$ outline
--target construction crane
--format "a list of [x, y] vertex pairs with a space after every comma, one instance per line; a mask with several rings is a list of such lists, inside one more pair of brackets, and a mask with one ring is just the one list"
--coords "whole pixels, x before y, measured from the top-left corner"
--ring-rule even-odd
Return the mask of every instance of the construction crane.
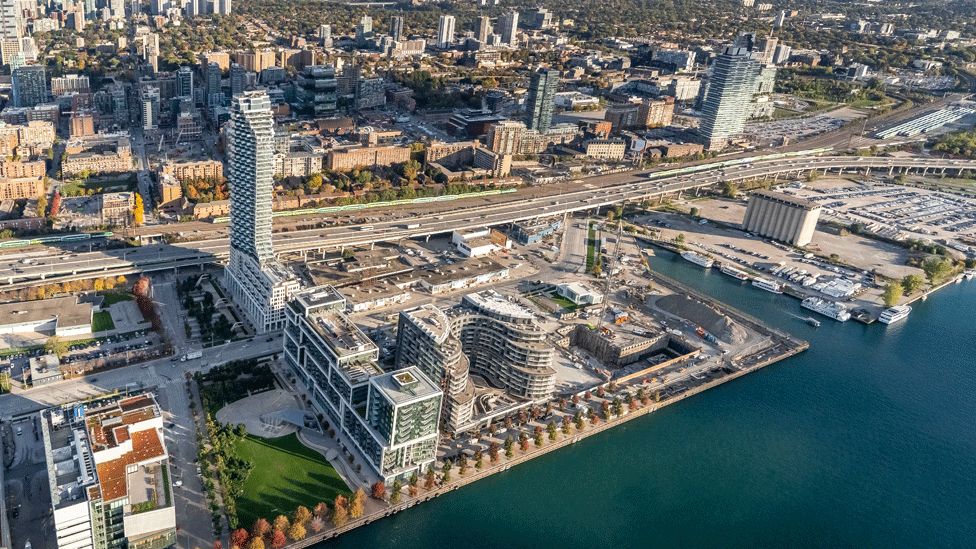
[[615, 268], [619, 259], [618, 255], [622, 232], [622, 219], [618, 217], [617, 222], [617, 226], [614, 245], [610, 260], [609, 268], [606, 274], [606, 278], [603, 291], [603, 304], [600, 313], [597, 327], [598, 331], [602, 329], [610, 299], [609, 298]]

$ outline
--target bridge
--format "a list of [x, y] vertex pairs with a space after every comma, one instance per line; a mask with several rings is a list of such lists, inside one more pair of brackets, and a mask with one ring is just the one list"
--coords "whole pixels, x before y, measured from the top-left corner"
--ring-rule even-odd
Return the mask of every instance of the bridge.
[[[642, 173], [633, 172], [580, 180], [571, 185], [533, 188], [500, 196], [488, 204], [444, 203], [441, 209], [422, 215], [401, 211], [402, 217], [391, 216], [369, 224], [335, 226], [275, 233], [273, 240], [276, 253], [300, 254], [304, 257], [350, 247], [427, 237], [452, 231], [488, 227], [542, 217], [563, 216], [582, 211], [598, 213], [601, 208], [618, 204], [662, 200], [700, 191], [727, 182], [800, 178], [810, 172], [848, 174], [917, 174], [958, 176], [967, 171], [976, 171], [976, 161], [912, 156], [891, 157], [815, 156], [820, 150], [759, 156]], [[146, 246], [142, 247], [43, 257], [28, 265], [0, 260], [0, 290], [20, 289], [40, 284], [194, 267], [224, 262], [228, 256], [229, 244], [226, 237], [182, 243]]]

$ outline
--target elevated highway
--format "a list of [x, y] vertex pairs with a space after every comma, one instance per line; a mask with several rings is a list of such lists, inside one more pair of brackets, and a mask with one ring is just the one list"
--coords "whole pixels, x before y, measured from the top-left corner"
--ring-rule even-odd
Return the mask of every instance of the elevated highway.
[[[771, 155], [762, 157], [738, 159], [641, 174], [626, 174], [586, 179], [567, 191], [565, 186], [548, 191], [546, 187], [531, 188], [531, 197], [521, 192], [504, 195], [488, 204], [443, 203], [442, 210], [398, 219], [391, 218], [361, 225], [342, 225], [275, 233], [274, 248], [280, 254], [315, 254], [348, 247], [426, 237], [455, 230], [481, 228], [541, 217], [564, 215], [582, 211], [597, 211], [601, 208], [621, 203], [653, 201], [700, 191], [723, 183], [759, 179], [790, 179], [815, 171], [823, 173], [913, 173], [958, 175], [965, 171], [976, 171], [976, 161], [920, 157], [796, 156]], [[18, 262], [15, 254], [0, 256], [0, 290], [24, 288], [39, 284], [191, 267], [226, 261], [230, 245], [225, 237], [174, 244], [148, 245], [143, 247], [82, 253], [55, 252], [27, 265]]]

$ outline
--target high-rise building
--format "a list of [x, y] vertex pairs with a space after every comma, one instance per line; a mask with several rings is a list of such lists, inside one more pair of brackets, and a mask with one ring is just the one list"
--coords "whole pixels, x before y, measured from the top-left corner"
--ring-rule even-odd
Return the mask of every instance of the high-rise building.
[[377, 364], [379, 349], [345, 314], [347, 300], [332, 287], [322, 286], [297, 293], [286, 309], [288, 321], [284, 331], [284, 359], [306, 390], [314, 408], [327, 417], [349, 449], [357, 451], [378, 476], [388, 483], [424, 472], [435, 459], [442, 392], [417, 366], [384, 373]]
[[760, 71], [760, 64], [754, 59], [748, 49], [740, 47], [729, 47], [714, 60], [710, 81], [702, 102], [700, 123], [698, 131], [704, 142], [705, 147], [710, 150], [719, 150], [728, 145], [731, 140], [742, 132], [752, 109], [751, 102], [757, 88], [757, 81]]
[[75, 74], [67, 74], [61, 77], [52, 77], [50, 86], [52, 95], [57, 96], [73, 92], [86, 94], [91, 92], [89, 77], [87, 76]]
[[469, 365], [467, 356], [462, 352], [461, 342], [453, 332], [451, 319], [443, 310], [431, 304], [425, 305], [400, 313], [397, 331], [396, 360], [397, 369], [415, 366], [440, 385], [444, 393], [441, 419], [446, 429], [455, 432], [472, 420], [475, 396], [474, 385], [469, 378]]
[[49, 484], [54, 538], [58, 549], [107, 548], [153, 549], [173, 546], [176, 542], [176, 513], [169, 483], [172, 477], [163, 429], [163, 415], [153, 396], [147, 393], [127, 397], [112, 401], [95, 401], [83, 406], [69, 406], [52, 408], [40, 414], [41, 437], [48, 470], [52, 471]]
[[367, 41], [373, 38], [373, 22], [371, 16], [367, 15], [363, 15], [360, 22], [356, 27], [356, 39], [357, 45], [361, 47], [366, 45]]
[[284, 325], [284, 309], [288, 299], [300, 288], [297, 279], [282, 265], [275, 260], [272, 247], [272, 211], [274, 160], [274, 123], [270, 99], [265, 91], [247, 91], [233, 98], [230, 119], [227, 128], [227, 155], [225, 172], [228, 177], [231, 192], [230, 247], [229, 265], [225, 273], [225, 282], [236, 302], [258, 333], [281, 329]]
[[526, 109], [526, 128], [545, 133], [551, 125], [555, 95], [558, 90], [559, 82], [559, 71], [552, 69], [541, 68], [532, 73], [525, 105]]
[[241, 94], [244, 90], [246, 85], [247, 71], [240, 65], [236, 63], [233, 63], [230, 68], [229, 73], [229, 78], [232, 97]]
[[337, 111], [338, 85], [335, 68], [328, 65], [308, 65], [298, 75], [295, 88], [296, 106], [300, 111], [318, 117], [332, 115]]
[[492, 125], [489, 129], [486, 142], [489, 149], [496, 153], [504, 155], [513, 155], [520, 154], [521, 144], [522, 138], [526, 130], [525, 124], [519, 121], [507, 120]]
[[517, 42], [517, 38], [519, 17], [519, 12], [513, 11], [503, 15], [499, 19], [497, 32], [501, 37], [502, 44], [510, 46], [515, 46]]
[[489, 16], [480, 16], [478, 20], [478, 25], [476, 31], [477, 40], [482, 44], [487, 44], [488, 38], [492, 31], [491, 20]]
[[437, 34], [437, 46], [442, 49], [445, 49], [451, 46], [455, 40], [455, 17], [451, 15], [441, 15], [439, 18]]
[[216, 10], [219, 15], [226, 16], [232, 14], [232, 0], [216, 0]]
[[22, 15], [19, 9], [20, 4], [19, 0], [0, 0], [0, 41], [18, 41], [23, 35], [23, 22]]
[[318, 37], [321, 41], [322, 46], [326, 48], [330, 48], [333, 46], [333, 42], [331, 30], [331, 25], [325, 24], [320, 25], [318, 32]]
[[175, 95], [178, 97], [193, 97], [194, 88], [193, 75], [193, 71], [191, 67], [187, 66], [182, 66], [177, 70], [175, 75], [176, 83], [176, 90]]
[[158, 129], [160, 122], [160, 92], [158, 87], [148, 86], [142, 90], [141, 104], [142, 126], [142, 130], [153, 130]]
[[222, 73], [219, 65], [214, 62], [210, 62], [204, 68], [204, 77], [205, 91], [204, 104], [206, 107], [223, 105], [224, 97], [221, 91], [221, 83]]
[[14, 70], [12, 76], [12, 95], [14, 107], [32, 107], [48, 101], [48, 91], [45, 67], [41, 65], [25, 65]]
[[392, 39], [396, 41], [400, 41], [403, 37], [404, 27], [404, 16], [392, 16], [391, 19], [390, 35]]

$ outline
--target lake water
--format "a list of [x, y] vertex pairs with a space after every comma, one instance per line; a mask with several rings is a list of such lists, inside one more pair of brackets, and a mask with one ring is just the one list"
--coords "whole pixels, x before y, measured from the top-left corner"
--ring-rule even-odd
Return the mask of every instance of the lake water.
[[709, 272], [661, 251], [651, 267], [812, 342], [807, 352], [576, 444], [355, 531], [320, 547], [475, 548], [520, 547], [779, 546], [974, 546], [976, 536], [976, 281], [952, 285], [917, 305], [909, 318], [895, 326], [838, 323], [823, 317], [820, 329], [805, 325], [798, 317], [809, 316], [796, 299], [764, 292], [713, 271]]

